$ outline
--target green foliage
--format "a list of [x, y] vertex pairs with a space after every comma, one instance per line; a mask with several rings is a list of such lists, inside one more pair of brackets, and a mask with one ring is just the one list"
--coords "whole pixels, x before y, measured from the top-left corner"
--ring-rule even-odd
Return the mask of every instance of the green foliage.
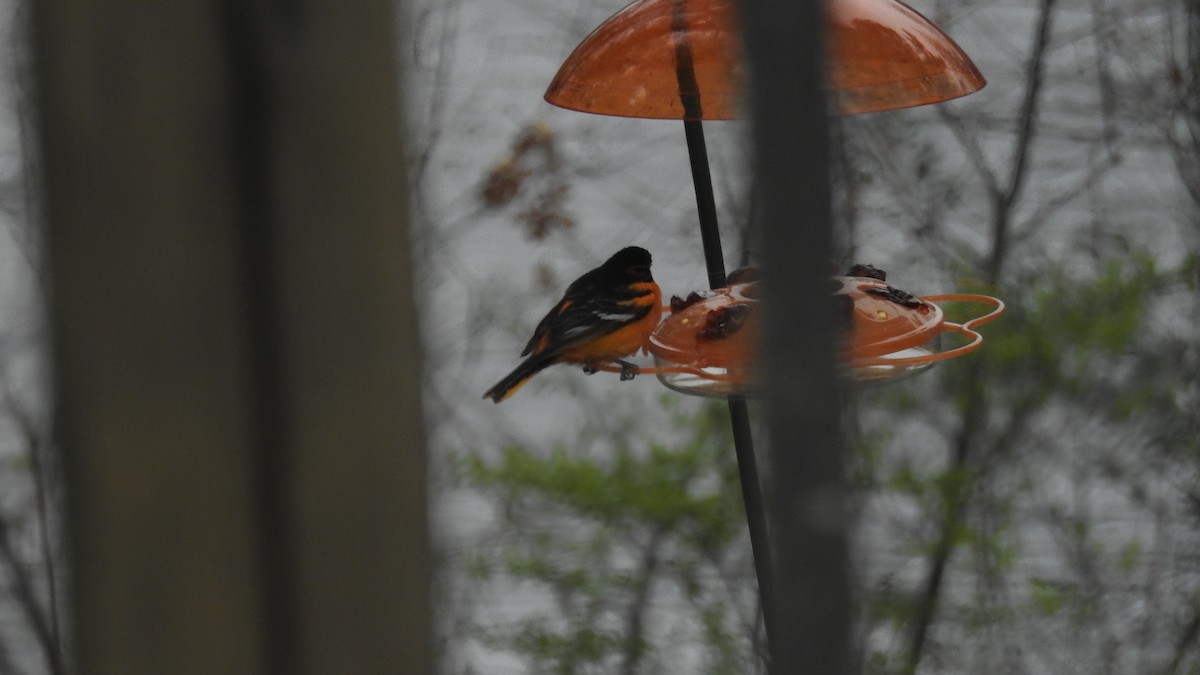
[[1135, 566], [1142, 555], [1142, 545], [1140, 539], [1133, 539], [1123, 546], [1119, 553], [1117, 562], [1119, 569], [1127, 574], [1133, 571]]
[[742, 638], [730, 631], [729, 623], [726, 619], [727, 608], [715, 604], [701, 610], [701, 619], [703, 626], [703, 643], [712, 657], [707, 670], [712, 675], [740, 675], [745, 672], [744, 657], [740, 654]]
[[[874, 585], [862, 591], [866, 634], [876, 637], [862, 657], [866, 672], [902, 672], [904, 656], [879, 649], [879, 644], [916, 631], [918, 620], [993, 634], [1033, 620], [1046, 627], [1097, 627], [1109, 610], [1102, 580], [1118, 575], [1140, 579], [1149, 559], [1138, 534], [1106, 549], [1089, 507], [1096, 484], [1131, 485], [1136, 499], [1163, 493], [1163, 482], [1149, 483], [1142, 462], [1160, 462], [1153, 470], [1174, 466], [1186, 499], [1191, 499], [1199, 415], [1195, 409], [1195, 338], [1173, 338], [1171, 321], [1161, 324], [1152, 319], [1160, 307], [1194, 307], [1195, 259], [1175, 269], [1163, 269], [1147, 254], [1105, 262], [1084, 279], [1059, 270], [1045, 271], [1007, 289], [989, 291], [1007, 301], [1008, 312], [981, 328], [986, 343], [978, 352], [934, 369], [936, 374], [898, 392], [871, 393], [862, 407], [853, 485], [866, 489], [863, 496], [889, 505], [888, 513], [899, 525], [891, 549], [910, 570], [916, 556], [929, 571], [939, 557], [945, 560], [944, 582], [931, 588], [928, 575], [903, 584], [904, 568], [877, 570]], [[1031, 575], [1027, 554], [1032, 539], [1041, 565], [1055, 558], [1054, 580]], [[1046, 540], [1028, 537], [1035, 522], [1053, 532], [1058, 551], [1045, 551]], [[947, 320], [960, 321], [977, 313], [977, 307], [948, 306]], [[1063, 481], [1086, 480], [1093, 474], [1101, 478], [1075, 493], [1062, 494]], [[929, 446], [904, 446], [912, 428]], [[1122, 490], [1103, 486], [1108, 505]], [[1047, 492], [1045, 477], [1057, 476], [1057, 486]], [[926, 654], [938, 653], [939, 645], [927, 645]], [[962, 578], [974, 579], [965, 591]], [[1163, 454], [1145, 454], [1157, 446]]]
[[1060, 270], [1040, 275], [1031, 289], [1011, 289], [1006, 315], [985, 328], [987, 348], [977, 354], [991, 366], [1049, 374], [1076, 375], [1097, 364], [1097, 359], [1109, 359], [1129, 349], [1145, 329], [1145, 312], [1157, 293], [1186, 280], [1188, 276], [1186, 268], [1165, 272], [1159, 271], [1152, 255], [1145, 254], [1108, 262], [1096, 277], [1088, 279], [1073, 278]]
[[[512, 639], [514, 649], [533, 655], [535, 662], [546, 662], [562, 664], [598, 664], [604, 661], [607, 654], [620, 646], [623, 640], [618, 632], [582, 628], [564, 633], [559, 633], [544, 620], [526, 621]], [[555, 672], [573, 672], [560, 666]]]
[[671, 443], [648, 441], [643, 445], [616, 443], [602, 454], [587, 454], [566, 446], [543, 452], [520, 446], [505, 447], [496, 457], [474, 452], [458, 460], [459, 477], [469, 486], [494, 495], [503, 506], [505, 539], [502, 545], [469, 565], [473, 575], [483, 584], [516, 584], [553, 600], [554, 605], [498, 629], [480, 629], [476, 637], [489, 646], [523, 655], [536, 672], [569, 673], [604, 672], [653, 672], [647, 663], [669, 645], [664, 627], [647, 621], [656, 592], [685, 598], [694, 611], [676, 619], [672, 630], [688, 630], [710, 655], [706, 673], [744, 673], [753, 659], [748, 634], [737, 620], [749, 611], [742, 597], [729, 592], [731, 578], [745, 575], [745, 527], [736, 466], [731, 449], [726, 413], [720, 406], [706, 405], [694, 414], [675, 413], [673, 427], [680, 437]]
[[[1195, 283], [1186, 268], [1163, 271], [1145, 256], [1108, 263], [1086, 280], [1055, 271], [1005, 295], [1009, 313], [983, 328], [986, 345], [975, 354], [938, 368], [922, 387], [903, 385], [871, 394], [872, 411], [856, 435], [849, 482], [863, 501], [882, 496], [904, 503], [911, 527], [894, 535], [904, 564], [947, 556], [947, 579], [968, 569], [979, 576], [975, 586], [929, 614], [928, 588], [897, 580], [911, 575], [883, 573], [877, 586], [861, 591], [865, 633], [895, 639], [923, 615], [981, 632], [1032, 620], [1055, 624], [1092, 625], [1103, 610], [1095, 578], [1104, 569], [1130, 576], [1147, 556], [1139, 536], [1106, 550], [1088, 518], [1056, 505], [1047, 512], [1068, 563], [1049, 580], [1021, 570], [1022, 536], [1040, 477], [1022, 466], [1027, 461], [1045, 465], [1070, 438], [1050, 436], [1050, 446], [1032, 442], [1039, 412], [1053, 409], [1074, 424], [1112, 422], [1133, 430], [1132, 420], [1185, 418], [1183, 422], [1146, 426], [1179, 457], [1195, 459], [1200, 444], [1181, 411], [1187, 399], [1185, 384], [1171, 384], [1172, 354], [1156, 352], [1147, 317], [1157, 297]], [[756, 615], [738, 479], [723, 408], [712, 404], [689, 414], [676, 412], [668, 441], [641, 438], [635, 433], [614, 433], [609, 447], [585, 452], [592, 439], [547, 450], [517, 446], [463, 456], [457, 464], [464, 485], [491, 495], [503, 514], [503, 545], [468, 560], [467, 571], [480, 584], [542, 593], [546, 605], [496, 628], [480, 627], [475, 637], [490, 646], [524, 656], [535, 673], [659, 672], [679, 641], [705, 653], [703, 674], [751, 673], [756, 667]], [[860, 658], [865, 672], [898, 672], [904, 657], [881, 648], [873, 641]], [[908, 423], [920, 424], [923, 437], [944, 439], [944, 447], [904, 447]], [[674, 602], [670, 622], [651, 620], [656, 602]], [[1124, 466], [1109, 456], [1098, 468], [1119, 477]], [[1113, 370], [1156, 375], [1114, 379]], [[952, 306], [947, 316], [962, 318]]]
[[1051, 616], [1058, 614], [1068, 602], [1071, 596], [1069, 589], [1062, 585], [1048, 581], [1035, 579], [1029, 582], [1029, 586], [1032, 602], [1037, 610], [1044, 615]]

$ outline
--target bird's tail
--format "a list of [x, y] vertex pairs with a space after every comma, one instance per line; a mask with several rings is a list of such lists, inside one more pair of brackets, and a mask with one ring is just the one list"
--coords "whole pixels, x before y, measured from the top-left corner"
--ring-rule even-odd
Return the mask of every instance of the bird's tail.
[[510, 373], [483, 394], [484, 399], [490, 398], [493, 402], [498, 403], [512, 395], [534, 375], [554, 363], [554, 359], [545, 355], [532, 355], [519, 365]]

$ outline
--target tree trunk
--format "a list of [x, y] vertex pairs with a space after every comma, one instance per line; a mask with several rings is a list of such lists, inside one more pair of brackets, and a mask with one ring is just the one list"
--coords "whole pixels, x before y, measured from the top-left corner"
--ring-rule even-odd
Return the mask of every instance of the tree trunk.
[[424, 450], [419, 397], [419, 354], [408, 251], [391, 3], [240, 3], [209, 0], [145, 3], [45, 1], [34, 4], [58, 412], [66, 478], [73, 579], [75, 663], [88, 673], [432, 673]]

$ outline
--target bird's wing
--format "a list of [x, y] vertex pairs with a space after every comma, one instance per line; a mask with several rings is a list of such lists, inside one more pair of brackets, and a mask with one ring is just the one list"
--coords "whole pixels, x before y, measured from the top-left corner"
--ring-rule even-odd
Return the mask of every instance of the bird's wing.
[[561, 301], [542, 319], [522, 354], [556, 352], [571, 348], [603, 336], [646, 316], [651, 309], [650, 305], [631, 302], [645, 294], [624, 288], [612, 289], [601, 289], [574, 283]]

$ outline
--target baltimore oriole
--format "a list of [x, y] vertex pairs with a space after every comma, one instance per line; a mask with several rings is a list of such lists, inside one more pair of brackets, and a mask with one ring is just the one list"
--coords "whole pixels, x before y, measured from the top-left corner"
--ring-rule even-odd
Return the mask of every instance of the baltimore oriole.
[[627, 247], [616, 253], [599, 267], [588, 272], [570, 284], [563, 297], [538, 325], [521, 354], [528, 357], [509, 374], [486, 392], [483, 397], [498, 403], [512, 394], [534, 375], [550, 365], [561, 362], [582, 363], [586, 373], [595, 373], [599, 363], [615, 362], [621, 365], [621, 380], [633, 378], [635, 366], [620, 359], [645, 347], [650, 335], [660, 321], [662, 310], [661, 291], [650, 273], [651, 254], [641, 247]]

